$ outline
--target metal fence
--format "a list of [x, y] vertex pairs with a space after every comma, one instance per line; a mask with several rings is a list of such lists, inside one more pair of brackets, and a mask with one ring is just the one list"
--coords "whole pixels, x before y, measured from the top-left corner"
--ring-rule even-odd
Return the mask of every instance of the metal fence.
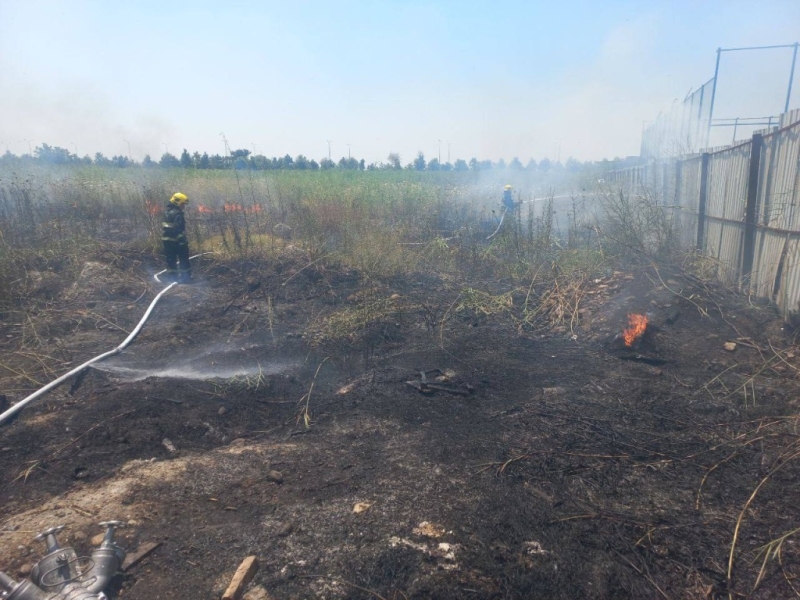
[[695, 91], [691, 93], [681, 102], [675, 102], [669, 112], [659, 114], [655, 121], [643, 130], [640, 155], [645, 159], [677, 157], [696, 151], [701, 147], [708, 144], [708, 134], [711, 115], [711, 100], [712, 90], [715, 79], [712, 78]]
[[620, 184], [633, 193], [646, 193], [660, 199], [672, 211], [673, 222], [684, 246], [694, 246], [715, 260], [716, 276], [725, 283], [737, 286], [741, 291], [775, 302], [785, 318], [800, 312], [800, 177], [800, 109], [781, 115], [779, 126], [756, 133], [748, 141], [673, 160], [608, 173], [606, 180]]

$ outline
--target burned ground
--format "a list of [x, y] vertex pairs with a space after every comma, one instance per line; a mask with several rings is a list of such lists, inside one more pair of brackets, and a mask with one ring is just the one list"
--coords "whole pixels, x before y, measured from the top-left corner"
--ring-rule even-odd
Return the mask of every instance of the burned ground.
[[[306, 257], [288, 255], [280, 260], [246, 265], [208, 261], [196, 286], [183, 286], [166, 296], [134, 345], [72, 386], [65, 385], [0, 431], [0, 566], [17, 576], [43, 550], [30, 538], [46, 526], [65, 523], [64, 537], [86, 553], [98, 521], [118, 517], [131, 523], [121, 536], [127, 549], [152, 540], [165, 542], [148, 560], [116, 580], [115, 594], [132, 600], [218, 597], [243, 556], [256, 553], [262, 566], [255, 580], [275, 598], [634, 598], [788, 597], [795, 593], [800, 566], [791, 533], [798, 524], [797, 353], [793, 339], [770, 309], [679, 272], [651, 267], [584, 278], [565, 318], [523, 317], [519, 311], [532, 294], [544, 302], [553, 289], [517, 289], [497, 277], [465, 281], [428, 274], [365, 282], [357, 271], [315, 264]], [[95, 269], [61, 301], [42, 309], [35, 333], [59, 370], [111, 347], [135, 324], [156, 287], [146, 275], [148, 264], [133, 257]], [[2, 324], [7, 388], [32, 389], [31, 382], [50, 379], [22, 346], [32, 335], [17, 315], [7, 315]], [[641, 347], [627, 351], [616, 340], [631, 312], [648, 314], [651, 326]]]

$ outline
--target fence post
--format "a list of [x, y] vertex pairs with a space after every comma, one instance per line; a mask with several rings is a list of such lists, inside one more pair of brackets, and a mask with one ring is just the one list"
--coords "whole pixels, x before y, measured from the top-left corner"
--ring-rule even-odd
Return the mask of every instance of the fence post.
[[755, 249], [756, 221], [756, 206], [758, 194], [758, 183], [761, 157], [763, 145], [763, 134], [754, 134], [752, 138], [747, 190], [743, 247], [742, 268], [741, 274], [743, 287], [748, 287], [753, 265]]
[[707, 199], [708, 168], [709, 162], [709, 153], [703, 153], [701, 157], [700, 182], [697, 229], [696, 244], [697, 249], [702, 252], [705, 251], [705, 222]]

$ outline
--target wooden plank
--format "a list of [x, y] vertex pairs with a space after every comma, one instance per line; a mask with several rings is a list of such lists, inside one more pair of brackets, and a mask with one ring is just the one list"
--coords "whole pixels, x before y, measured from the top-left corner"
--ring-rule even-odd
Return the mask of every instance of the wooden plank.
[[222, 597], [222, 600], [239, 600], [245, 588], [252, 580], [259, 568], [258, 562], [256, 556], [248, 556], [240, 565], [233, 577], [230, 584]]
[[140, 546], [138, 550], [133, 554], [128, 554], [121, 567], [121, 571], [126, 571], [138, 563], [156, 549], [161, 546], [163, 542], [149, 542]]

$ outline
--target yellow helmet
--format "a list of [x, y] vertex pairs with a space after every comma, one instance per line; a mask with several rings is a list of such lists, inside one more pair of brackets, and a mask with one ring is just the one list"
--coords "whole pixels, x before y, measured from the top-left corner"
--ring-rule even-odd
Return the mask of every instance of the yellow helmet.
[[505, 185], [504, 189], [506, 190], [510, 190], [513, 189], [511, 185]]
[[178, 192], [173, 195], [169, 201], [175, 204], [180, 207], [188, 203], [189, 199], [185, 194]]

